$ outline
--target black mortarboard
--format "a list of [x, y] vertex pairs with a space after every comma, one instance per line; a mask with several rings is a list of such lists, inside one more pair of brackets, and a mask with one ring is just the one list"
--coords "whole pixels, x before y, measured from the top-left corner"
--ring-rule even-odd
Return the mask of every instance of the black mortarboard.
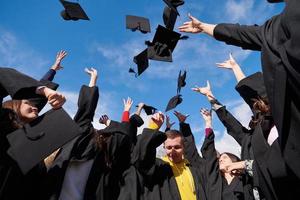
[[137, 78], [138, 75], [140, 75], [148, 68], [149, 64], [148, 58], [147, 49], [146, 49], [139, 54], [133, 58], [133, 60], [137, 65], [138, 73], [136, 73], [131, 67], [129, 70], [130, 73], [135, 73]]
[[174, 108], [181, 103], [182, 103], [183, 100], [181, 96], [183, 95], [178, 94], [180, 95], [177, 95], [171, 98], [169, 101], [165, 111], [166, 112]]
[[85, 12], [82, 8], [79, 3], [71, 2], [63, 0], [60, 0], [65, 9], [66, 10], [61, 11], [61, 16], [66, 20], [76, 20], [74, 21], [81, 19], [85, 20], [89, 20], [89, 19]]
[[151, 32], [149, 19], [143, 17], [128, 15], [126, 15], [126, 28], [131, 30], [134, 31], [138, 30], [143, 33]]
[[266, 98], [267, 96], [266, 89], [264, 83], [263, 75], [261, 72], [257, 72], [243, 79], [237, 84], [235, 88], [239, 93], [240, 95], [248, 105], [252, 108], [253, 106], [253, 99], [257, 99], [258, 97], [262, 98]]
[[163, 14], [163, 20], [165, 25], [167, 29], [172, 30], [173, 30], [176, 22], [177, 17], [177, 13], [172, 9], [167, 6], [165, 6]]
[[168, 29], [160, 25], [158, 25], [155, 35], [152, 42], [147, 41], [146, 44], [148, 45], [147, 54], [148, 52], [148, 57], [149, 59], [161, 61], [172, 62], [172, 53], [176, 46], [179, 39], [180, 41], [181, 37], [181, 34]]
[[143, 108], [145, 112], [147, 115], [151, 115], [155, 113], [157, 110], [157, 109], [151, 106], [145, 105], [144, 104]]
[[284, 0], [266, 0], [270, 3], [275, 3], [284, 2]]
[[9, 134], [7, 137], [10, 144], [10, 147], [7, 152], [18, 164], [23, 173], [25, 174], [37, 164], [53, 152], [75, 137], [80, 134], [80, 128], [62, 108], [57, 110], [51, 110], [40, 116], [32, 122], [27, 124], [23, 127]]
[[177, 7], [183, 5], [184, 3], [184, 1], [182, 0], [163, 0], [168, 6], [170, 8], [175, 11], [178, 16], [179, 14], [179, 13], [177, 9]]
[[181, 76], [181, 69], [178, 76], [177, 85], [177, 94], [179, 94], [181, 90], [181, 88], [185, 86], [186, 84], [185, 80], [186, 78], [186, 72], [185, 70]]

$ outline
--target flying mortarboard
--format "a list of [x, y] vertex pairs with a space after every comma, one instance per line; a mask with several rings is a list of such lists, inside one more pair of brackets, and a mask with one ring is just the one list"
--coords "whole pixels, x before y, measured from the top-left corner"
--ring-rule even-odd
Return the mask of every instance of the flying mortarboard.
[[167, 5], [168, 7], [172, 9], [172, 10], [176, 12], [177, 15], [179, 15], [179, 13], [177, 9], [177, 7], [183, 5], [184, 3], [184, 1], [182, 0], [163, 0]]
[[133, 31], [139, 30], [141, 32], [145, 34], [146, 33], [151, 32], [149, 19], [143, 17], [128, 15], [126, 15], [126, 27], [127, 29], [131, 29]]
[[149, 65], [147, 49], [145, 49], [145, 50], [141, 52], [141, 53], [134, 57], [133, 61], [134, 61], [137, 65], [138, 72], [137, 73], [133, 70], [135, 69], [130, 68], [129, 71], [131, 73], [135, 73], [135, 75], [136, 77], [140, 75], [147, 69]]
[[145, 105], [144, 104], [143, 108], [146, 114], [149, 115], [153, 115], [157, 110], [157, 109], [151, 106]]
[[181, 69], [178, 76], [177, 85], [177, 94], [179, 94], [181, 90], [181, 88], [185, 86], [186, 84], [185, 80], [186, 78], [186, 72], [185, 70], [181, 76]]
[[284, 2], [284, 0], [266, 0], [270, 3], [275, 3]]
[[176, 22], [177, 17], [177, 13], [174, 10], [167, 6], [165, 6], [163, 14], [163, 20], [165, 25], [167, 29], [172, 30], [173, 30]]
[[53, 152], [75, 137], [80, 134], [80, 128], [62, 108], [57, 110], [51, 110], [40, 116], [32, 122], [27, 124], [23, 127], [7, 135], [7, 138], [10, 144], [10, 147], [7, 152], [18, 164], [22, 172], [25, 174], [37, 164]]
[[172, 62], [172, 53], [175, 48], [177, 44], [178, 40], [183, 39], [182, 37], [181, 39], [181, 34], [168, 29], [160, 25], [158, 25], [157, 29], [152, 42], [147, 41], [146, 43], [148, 46], [147, 51], [149, 60], [150, 59], [155, 60], [168, 62]]
[[181, 96], [183, 96], [179, 94], [175, 96], [170, 99], [166, 108], [165, 112], [166, 112], [174, 108], [181, 103], [182, 103], [183, 100]]
[[64, 20], [73, 20], [75, 21], [80, 19], [85, 20], [89, 20], [89, 18], [85, 12], [82, 8], [79, 3], [71, 2], [63, 0], [60, 0], [65, 9], [66, 10], [61, 11], [61, 16], [62, 16]]

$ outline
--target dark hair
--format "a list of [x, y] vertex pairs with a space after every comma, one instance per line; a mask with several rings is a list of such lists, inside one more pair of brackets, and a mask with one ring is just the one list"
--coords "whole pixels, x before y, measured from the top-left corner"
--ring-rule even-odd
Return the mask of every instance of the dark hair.
[[256, 125], [260, 123], [265, 115], [270, 115], [271, 111], [268, 99], [266, 98], [268, 97], [262, 98], [263, 97], [259, 97], [255, 99], [252, 99], [254, 103], [253, 104], [253, 109], [255, 113], [251, 118], [252, 118], [250, 122], [249, 123], [249, 127], [252, 129], [254, 129]]
[[109, 156], [108, 148], [107, 147], [108, 141], [109, 141], [111, 137], [111, 133], [106, 133], [99, 130], [94, 129], [94, 135], [93, 140], [94, 138], [94, 143], [98, 151], [102, 151], [102, 152], [104, 155], [104, 160], [107, 167], [110, 168], [112, 167], [112, 162]]
[[227, 152], [224, 152], [220, 154], [220, 158], [223, 154], [229, 155], [228, 156], [231, 160], [233, 162], [237, 162], [242, 160], [237, 156], [231, 153]]

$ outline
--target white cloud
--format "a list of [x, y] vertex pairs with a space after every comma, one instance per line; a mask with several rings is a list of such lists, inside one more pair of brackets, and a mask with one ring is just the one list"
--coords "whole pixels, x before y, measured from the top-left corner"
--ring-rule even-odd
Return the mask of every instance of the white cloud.
[[232, 153], [240, 157], [241, 149], [238, 143], [229, 135], [228, 135], [226, 131], [224, 131], [223, 136], [220, 140], [216, 140], [215, 145], [216, 149], [221, 153], [226, 152]]
[[40, 75], [41, 70], [44, 70], [46, 65], [48, 65], [49, 61], [44, 59], [39, 53], [35, 51], [30, 47], [22, 42], [16, 35], [6, 30], [0, 28], [0, 48], [1, 66], [12, 67], [21, 71], [25, 73], [35, 77]]
[[[264, 1], [244, 0], [228, 0], [225, 5], [225, 11], [224, 9], [225, 14], [224, 18], [227, 19], [232, 22], [244, 23], [248, 24], [252, 24], [257, 23], [255, 24], [263, 23], [266, 19], [270, 17], [274, 10], [274, 6], [269, 4]], [[252, 16], [259, 16], [258, 18]]]

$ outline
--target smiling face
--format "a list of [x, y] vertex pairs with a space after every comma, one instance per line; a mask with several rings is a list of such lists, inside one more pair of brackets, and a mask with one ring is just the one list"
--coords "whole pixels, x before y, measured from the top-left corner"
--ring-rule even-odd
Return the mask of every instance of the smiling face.
[[21, 100], [21, 103], [19, 108], [19, 112], [18, 112], [22, 121], [27, 122], [29, 122], [37, 118], [38, 116], [38, 110], [34, 105], [29, 102], [31, 101], [25, 100]]
[[168, 135], [167, 133], [167, 139], [164, 143], [164, 147], [166, 150], [166, 155], [168, 156], [169, 160], [175, 163], [179, 163], [183, 161], [184, 148], [183, 143], [182, 136], [177, 134], [171, 133]]

